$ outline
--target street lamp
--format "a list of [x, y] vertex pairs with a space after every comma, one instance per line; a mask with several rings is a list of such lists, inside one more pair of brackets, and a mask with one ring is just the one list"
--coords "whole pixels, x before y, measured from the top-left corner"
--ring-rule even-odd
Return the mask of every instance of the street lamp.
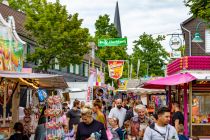
[[203, 23], [207, 23], [205, 22], [199, 22], [196, 27], [196, 32], [192, 41], [193, 42], [198, 43], [202, 43], [203, 41], [200, 34], [198, 30], [199, 30], [199, 26]]

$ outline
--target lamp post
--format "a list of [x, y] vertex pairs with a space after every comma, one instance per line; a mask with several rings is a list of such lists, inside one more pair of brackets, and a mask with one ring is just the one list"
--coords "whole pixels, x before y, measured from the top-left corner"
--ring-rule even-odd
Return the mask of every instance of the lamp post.
[[199, 43], [203, 42], [203, 41], [200, 34], [198, 30], [199, 30], [199, 26], [204, 23], [208, 23], [203, 21], [201, 22], [199, 22], [196, 27], [196, 34], [195, 32], [194, 37], [192, 41], [192, 42]]

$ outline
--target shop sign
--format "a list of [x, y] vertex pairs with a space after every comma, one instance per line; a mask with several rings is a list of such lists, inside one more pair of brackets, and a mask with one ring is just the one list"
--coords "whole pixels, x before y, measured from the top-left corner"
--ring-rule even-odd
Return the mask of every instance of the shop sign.
[[177, 50], [181, 47], [182, 43], [182, 41], [180, 37], [178, 36], [172, 36], [169, 42], [169, 44], [172, 49], [173, 50]]
[[98, 45], [99, 47], [114, 46], [127, 46], [127, 38], [113, 38], [109, 39], [99, 39], [98, 41]]
[[128, 79], [126, 78], [122, 78], [124, 79], [119, 79], [118, 86], [119, 90], [126, 90], [127, 88]]
[[122, 60], [108, 60], [108, 64], [109, 74], [110, 78], [118, 80], [116, 79], [119, 79], [122, 75], [123, 71], [124, 61]]
[[172, 52], [170, 57], [173, 58], [181, 58], [181, 51], [174, 51]]

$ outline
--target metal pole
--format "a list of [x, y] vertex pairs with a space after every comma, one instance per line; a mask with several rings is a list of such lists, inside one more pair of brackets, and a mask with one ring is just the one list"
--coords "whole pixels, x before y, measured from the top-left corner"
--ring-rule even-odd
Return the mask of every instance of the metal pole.
[[191, 50], [191, 42], [192, 44], [191, 37], [191, 31], [190, 31], [184, 27], [183, 26], [182, 24], [181, 27], [181, 28], [189, 33], [189, 56], [193, 55], [190, 53], [192, 53]]
[[186, 82], [184, 85], [184, 119], [185, 117], [184, 122], [184, 132], [185, 136], [188, 136], [188, 98], [187, 89], [188, 87]]
[[137, 68], [137, 80], [138, 78], [140, 65], [140, 59], [138, 59]]
[[128, 80], [129, 78], [129, 68], [130, 70], [129, 64], [129, 60], [127, 60], [128, 62]]

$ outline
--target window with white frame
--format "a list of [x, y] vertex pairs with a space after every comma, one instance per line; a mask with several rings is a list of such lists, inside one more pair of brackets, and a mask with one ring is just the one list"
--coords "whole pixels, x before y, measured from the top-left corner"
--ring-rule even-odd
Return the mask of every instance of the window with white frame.
[[[59, 70], [59, 64], [55, 64], [55, 69], [58, 70]], [[55, 59], [55, 63], [58, 63], [58, 61], [56, 57]]]
[[74, 71], [74, 65], [70, 64], [70, 73], [73, 73]]
[[210, 53], [210, 29], [206, 29], [205, 32], [205, 49], [206, 53]]
[[87, 77], [88, 77], [88, 64], [85, 63], [84, 66], [84, 76]]
[[76, 67], [75, 70], [75, 74], [79, 74], [79, 65], [77, 64], [74, 66]]

